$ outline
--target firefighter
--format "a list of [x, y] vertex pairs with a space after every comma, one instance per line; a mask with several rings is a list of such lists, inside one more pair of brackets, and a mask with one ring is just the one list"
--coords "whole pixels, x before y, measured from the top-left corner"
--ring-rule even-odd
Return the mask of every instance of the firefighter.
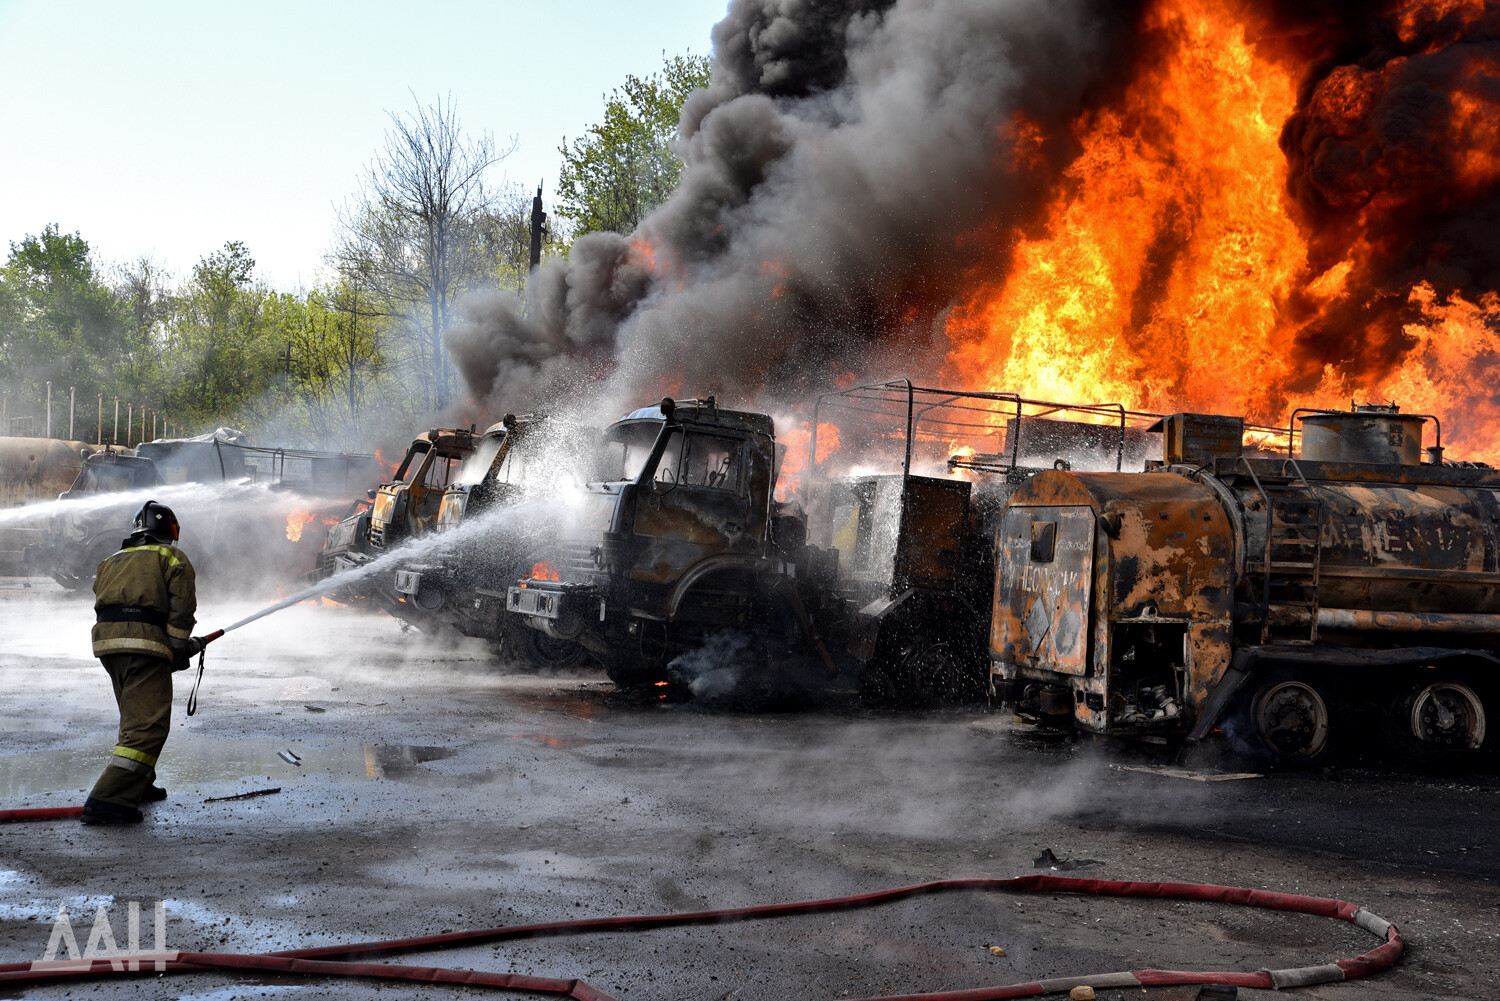
[[203, 639], [191, 636], [196, 611], [195, 572], [186, 555], [177, 546], [179, 524], [171, 509], [153, 500], [146, 502], [135, 517], [133, 531], [118, 551], [99, 564], [94, 587], [97, 622], [92, 631], [93, 654], [100, 658], [111, 679], [120, 715], [118, 741], [109, 762], [83, 805], [83, 824], [135, 824], [143, 819], [139, 804], [166, 799], [166, 791], [154, 784], [156, 763], [168, 735], [173, 691], [172, 672], [188, 667], [188, 660], [202, 649]]

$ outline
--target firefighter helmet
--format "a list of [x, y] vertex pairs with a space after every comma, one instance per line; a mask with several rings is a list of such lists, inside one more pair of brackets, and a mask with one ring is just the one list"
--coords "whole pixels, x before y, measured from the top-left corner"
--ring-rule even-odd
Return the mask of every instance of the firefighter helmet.
[[171, 509], [153, 500], [148, 500], [137, 513], [134, 520], [134, 533], [146, 535], [161, 543], [173, 543], [178, 540], [180, 531], [178, 521]]

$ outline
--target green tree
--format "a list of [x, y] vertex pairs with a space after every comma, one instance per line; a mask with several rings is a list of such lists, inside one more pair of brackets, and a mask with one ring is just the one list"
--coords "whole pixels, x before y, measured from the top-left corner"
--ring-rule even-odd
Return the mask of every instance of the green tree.
[[[53, 435], [67, 435], [69, 387], [75, 388], [80, 406], [74, 435], [93, 439], [95, 393], [105, 393], [130, 353], [124, 334], [123, 310], [96, 267], [88, 243], [76, 232], [68, 234], [49, 224], [40, 235], [28, 236], [10, 246], [9, 256], [0, 274], [0, 376], [4, 379], [11, 414], [42, 412], [46, 382], [53, 383]], [[46, 419], [39, 416], [37, 431], [41, 431]]]
[[628, 74], [624, 84], [605, 98], [604, 121], [590, 127], [583, 137], [564, 141], [558, 152], [564, 157], [558, 189], [561, 202], [557, 213], [569, 221], [573, 238], [598, 230], [628, 234], [675, 189], [683, 166], [670, 147], [676, 137], [681, 108], [688, 94], [709, 84], [709, 59], [690, 54], [665, 58], [662, 70], [643, 78]]
[[380, 348], [381, 329], [389, 321], [368, 306], [366, 296], [358, 286], [342, 281], [311, 291], [305, 299], [301, 325], [290, 337], [286, 359], [287, 390], [313, 440], [328, 445], [338, 443], [347, 450], [357, 449], [367, 427], [365, 412], [371, 405], [371, 393], [385, 365]]
[[179, 295], [169, 328], [162, 366], [171, 411], [207, 423], [216, 418], [241, 419], [256, 416], [265, 410], [256, 402], [272, 388], [279, 349], [284, 345], [286, 328], [300, 321], [298, 300], [292, 295], [274, 292], [252, 278], [255, 261], [242, 241], [228, 241], [222, 249], [200, 259]]

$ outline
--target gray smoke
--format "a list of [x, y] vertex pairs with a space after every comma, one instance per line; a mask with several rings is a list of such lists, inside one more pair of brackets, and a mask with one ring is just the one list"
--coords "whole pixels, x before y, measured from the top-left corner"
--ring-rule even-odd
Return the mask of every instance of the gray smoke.
[[[691, 97], [683, 110], [678, 151], [686, 166], [679, 189], [630, 236], [595, 234], [576, 240], [567, 261], [546, 264], [531, 278], [528, 307], [494, 297], [471, 301], [447, 340], [474, 395], [508, 408], [511, 393], [546, 397], [600, 378], [622, 404], [662, 390], [755, 392], [771, 386], [788, 398], [845, 373], [932, 372], [941, 359], [933, 338], [967, 271], [985, 260], [981, 241], [963, 239], [981, 226], [1022, 222], [1068, 155], [1063, 124], [1107, 74], [1119, 22], [1131, 19], [1135, 5], [1088, 0], [843, 0], [736, 0], [715, 30], [712, 85]], [[1013, 157], [1018, 113], [1049, 137], [1024, 157]]]

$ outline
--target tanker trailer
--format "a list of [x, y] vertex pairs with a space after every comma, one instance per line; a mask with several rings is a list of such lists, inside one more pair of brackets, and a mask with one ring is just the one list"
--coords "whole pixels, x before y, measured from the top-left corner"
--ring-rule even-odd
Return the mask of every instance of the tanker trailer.
[[991, 637], [991, 675], [994, 694], [1039, 722], [1103, 734], [1197, 741], [1217, 731], [1244, 740], [1278, 763], [1308, 765], [1324, 761], [1369, 731], [1401, 753], [1477, 750], [1486, 744], [1486, 710], [1496, 706], [1500, 658], [1500, 470], [1442, 462], [1440, 445], [1421, 464], [1424, 418], [1387, 407], [1361, 407], [1353, 412], [1304, 412], [1300, 457], [1242, 455], [1239, 433], [1223, 433], [1239, 419], [1185, 414], [1166, 419], [1164, 463], [1141, 474], [1044, 472], [1022, 486], [1006, 505], [996, 537], [997, 574]]
[[[0, 437], [0, 510], [18, 507], [39, 501], [53, 501], [74, 482], [84, 458], [94, 452], [97, 447], [83, 442], [31, 437]], [[0, 575], [25, 575], [24, 549], [45, 539], [49, 514], [45, 510], [33, 517], [13, 513], [0, 528]]]

